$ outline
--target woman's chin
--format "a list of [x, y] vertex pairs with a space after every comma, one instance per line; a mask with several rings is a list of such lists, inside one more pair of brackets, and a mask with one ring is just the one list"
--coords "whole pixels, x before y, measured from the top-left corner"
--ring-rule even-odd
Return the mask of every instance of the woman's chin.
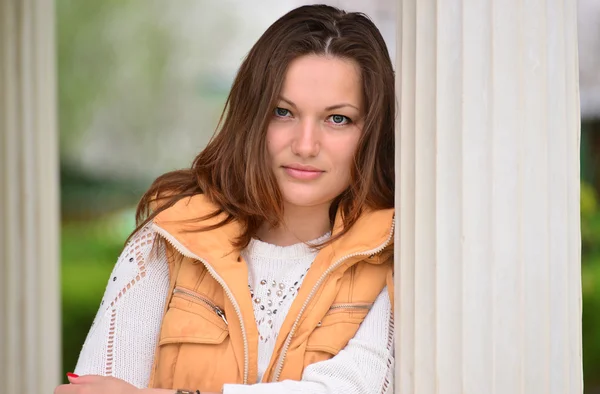
[[325, 204], [329, 205], [330, 201], [332, 200], [321, 194], [313, 193], [283, 193], [283, 199], [286, 206], [291, 207], [304, 208], [308, 208], [320, 206]]
[[329, 187], [321, 182], [313, 184], [307, 184], [287, 183], [288, 182], [279, 185], [284, 202], [290, 206], [305, 207], [307, 208], [325, 205], [329, 206], [331, 202], [340, 194], [344, 191], [344, 187], [339, 190]]

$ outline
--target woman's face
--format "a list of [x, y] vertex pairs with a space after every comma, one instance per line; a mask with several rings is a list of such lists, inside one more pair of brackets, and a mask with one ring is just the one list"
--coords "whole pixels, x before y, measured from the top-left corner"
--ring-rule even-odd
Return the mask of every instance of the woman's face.
[[267, 147], [273, 171], [276, 177], [286, 207], [314, 207], [325, 204], [329, 204], [349, 186], [352, 162], [362, 130], [363, 121], [362, 92], [359, 66], [353, 61], [327, 56], [308, 55], [295, 59], [289, 66], [277, 107], [274, 111], [267, 132]]

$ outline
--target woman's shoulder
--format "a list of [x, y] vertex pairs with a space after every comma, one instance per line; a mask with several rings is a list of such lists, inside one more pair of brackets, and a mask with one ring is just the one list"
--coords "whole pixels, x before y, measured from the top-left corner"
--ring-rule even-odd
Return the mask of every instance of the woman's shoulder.
[[139, 287], [142, 282], [152, 282], [161, 283], [168, 279], [168, 264], [164, 244], [159, 239], [151, 223], [142, 227], [134, 233], [126, 244], [117, 260], [109, 278], [102, 305], [108, 307], [114, 307], [129, 292]]

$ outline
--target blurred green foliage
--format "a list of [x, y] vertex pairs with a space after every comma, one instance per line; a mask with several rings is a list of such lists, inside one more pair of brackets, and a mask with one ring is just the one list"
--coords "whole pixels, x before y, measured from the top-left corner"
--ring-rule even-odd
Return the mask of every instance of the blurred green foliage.
[[597, 194], [593, 187], [582, 182], [580, 199], [581, 207], [582, 258], [582, 285], [583, 307], [583, 359], [585, 383], [587, 388], [600, 386], [600, 316], [598, 312], [600, 308], [600, 213]]
[[[113, 97], [122, 81], [117, 79], [114, 70], [127, 59], [130, 63], [134, 61], [132, 72], [137, 82], [135, 92], [129, 92], [129, 96], [133, 98], [126, 113], [135, 116], [136, 122], [129, 122], [131, 127], [142, 133], [148, 121], [156, 121], [151, 116], [139, 116], [139, 111], [135, 111], [135, 107], [143, 107], [143, 114], [157, 109], [154, 99], [162, 82], [170, 44], [170, 36], [163, 27], [152, 22], [161, 11], [160, 3], [154, 2], [141, 2], [137, 0], [106, 0], [100, 1], [56, 0], [56, 11], [59, 22], [57, 26], [57, 40], [59, 121], [61, 160], [68, 160], [73, 153], [77, 151], [85, 135], [84, 131], [91, 123], [99, 104]], [[133, 18], [138, 17], [137, 23], [120, 23], [120, 18]], [[128, 25], [129, 30], [121, 29]]]
[[84, 172], [74, 166], [61, 163], [60, 169], [61, 211], [62, 218], [67, 221], [93, 219], [119, 210], [137, 203], [140, 197], [149, 187], [150, 183], [135, 179], [128, 180], [111, 178]]
[[586, 256], [593, 257], [600, 254], [600, 219], [597, 194], [594, 188], [589, 184], [582, 182], [581, 185], [581, 194], [580, 198], [581, 210], [581, 228], [582, 244], [583, 264], [587, 262]]

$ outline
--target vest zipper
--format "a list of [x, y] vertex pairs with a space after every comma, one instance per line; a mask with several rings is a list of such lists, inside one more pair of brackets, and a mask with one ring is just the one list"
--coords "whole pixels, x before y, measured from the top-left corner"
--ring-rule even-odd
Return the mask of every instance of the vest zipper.
[[200, 301], [208, 306], [224, 321], [227, 326], [228, 322], [223, 311], [215, 304], [207, 298], [197, 293], [178, 287], [173, 290], [173, 294], [182, 294]]
[[383, 251], [390, 243], [393, 237], [395, 226], [395, 218], [393, 218], [392, 223], [388, 237], [384, 243], [373, 249], [367, 251], [359, 252], [347, 255], [339, 259], [324, 272], [315, 284], [304, 303], [286, 339], [276, 367], [272, 382], [278, 382], [289, 347], [303, 313], [325, 279], [336, 269], [347, 260], [353, 257], [362, 256], [366, 256], [371, 257]]
[[231, 291], [223, 279], [217, 273], [214, 269], [206, 260], [201, 258], [190, 251], [172, 236], [170, 233], [153, 222], [152, 228], [183, 256], [200, 261], [205, 267], [213, 279], [219, 283], [233, 306], [240, 323], [244, 348], [244, 365], [243, 384], [248, 384], [249, 355], [247, 335], [242, 315], [241, 310]]
[[370, 309], [372, 305], [373, 304], [367, 303], [338, 303], [340, 304], [335, 304], [330, 307], [329, 312], [339, 309]]
[[[338, 303], [340, 304], [335, 304], [331, 306], [329, 310], [326, 314], [327, 315], [333, 311], [338, 310], [359, 310], [363, 309], [370, 310], [372, 306], [372, 304], [368, 303]], [[322, 323], [322, 321], [318, 321], [317, 327], [321, 327]]]

